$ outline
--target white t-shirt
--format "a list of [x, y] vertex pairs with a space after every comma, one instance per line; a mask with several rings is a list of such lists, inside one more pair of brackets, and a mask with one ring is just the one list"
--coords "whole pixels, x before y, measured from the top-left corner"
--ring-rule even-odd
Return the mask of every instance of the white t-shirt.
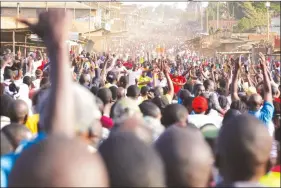
[[131, 71], [133, 70], [129, 71], [128, 77], [129, 75], [129, 87], [131, 85], [135, 85], [135, 79], [139, 79], [140, 75], [141, 77], [142, 70], [138, 69], [140, 70], [135, 71]]
[[35, 89], [39, 89], [40, 87], [40, 85], [41, 79], [37, 79], [33, 81], [33, 82]]
[[127, 71], [127, 70], [124, 66], [120, 67], [117, 66], [112, 69], [112, 70], [116, 75], [118, 79], [119, 81], [119, 78], [123, 75], [121, 73], [125, 71]]
[[157, 79], [156, 82], [156, 86], [165, 87], [167, 86], [167, 82], [166, 78], [162, 79], [161, 81]]
[[218, 128], [220, 128], [221, 127], [223, 118], [219, 116], [213, 114], [211, 115], [197, 114], [193, 114], [188, 116], [188, 123], [192, 123], [193, 124], [198, 128], [200, 129], [203, 126], [207, 124], [213, 124]]

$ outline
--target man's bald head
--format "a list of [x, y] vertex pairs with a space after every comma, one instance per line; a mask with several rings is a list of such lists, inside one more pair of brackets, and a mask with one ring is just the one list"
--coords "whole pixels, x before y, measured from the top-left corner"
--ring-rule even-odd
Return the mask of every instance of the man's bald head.
[[266, 173], [266, 168], [269, 161], [271, 148], [272, 144], [272, 139], [269, 133], [264, 124], [254, 117], [249, 115], [238, 115], [240, 116], [233, 117], [232, 121], [226, 122], [222, 127], [220, 131], [218, 139], [217, 158], [218, 159], [217, 163], [219, 167], [220, 172], [226, 182], [231, 183], [238, 181], [242, 181], [257, 180]]
[[111, 187], [164, 187], [165, 183], [164, 170], [162, 162], [156, 151], [151, 147], [136, 137], [133, 133], [125, 132], [117, 132], [114, 134], [110, 135], [110, 137], [101, 144], [99, 150], [106, 164], [109, 174]]
[[251, 95], [248, 102], [249, 108], [250, 110], [255, 111], [259, 110], [263, 103], [263, 101], [262, 97], [258, 94], [254, 94], [252, 95]]
[[78, 140], [55, 136], [50, 136], [45, 140], [37, 144], [32, 146], [23, 152], [17, 160], [9, 177], [9, 187], [81, 187], [107, 187], [108, 185], [107, 173], [102, 160], [98, 154], [90, 154], [87, 149], [87, 145], [85, 145]]
[[212, 152], [210, 148], [205, 141], [203, 136], [199, 130], [191, 127], [185, 127], [171, 126], [159, 137], [155, 144], [156, 149], [158, 150], [164, 162], [166, 169], [166, 179], [168, 187], [206, 187], [211, 176], [211, 172], [213, 161]]
[[27, 120], [28, 116], [28, 112], [29, 112], [28, 106], [25, 101], [21, 100], [15, 100], [11, 105], [10, 107], [9, 114], [10, 119], [12, 123], [16, 123], [25, 124]]

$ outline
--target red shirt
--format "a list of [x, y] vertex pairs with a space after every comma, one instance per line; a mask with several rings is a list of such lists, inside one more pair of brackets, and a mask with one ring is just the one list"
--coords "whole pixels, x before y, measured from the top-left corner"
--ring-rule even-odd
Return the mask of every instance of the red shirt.
[[182, 86], [186, 83], [186, 78], [182, 76], [178, 76], [170, 75], [170, 77], [173, 83], [174, 88], [174, 92], [177, 93], [181, 90]]
[[43, 71], [44, 67], [47, 62], [48, 61], [44, 61], [44, 59], [41, 64], [37, 69], [39, 69]]

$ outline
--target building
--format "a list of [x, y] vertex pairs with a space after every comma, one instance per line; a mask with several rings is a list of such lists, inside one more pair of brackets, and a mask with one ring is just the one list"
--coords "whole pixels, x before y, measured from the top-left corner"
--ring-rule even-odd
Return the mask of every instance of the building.
[[[228, 30], [232, 31], [234, 26], [237, 25], [238, 22], [235, 20], [219, 20], [219, 28], [223, 30], [225, 29]], [[208, 21], [208, 24], [209, 28], [214, 28], [214, 30], [217, 26], [217, 20], [212, 20]]]

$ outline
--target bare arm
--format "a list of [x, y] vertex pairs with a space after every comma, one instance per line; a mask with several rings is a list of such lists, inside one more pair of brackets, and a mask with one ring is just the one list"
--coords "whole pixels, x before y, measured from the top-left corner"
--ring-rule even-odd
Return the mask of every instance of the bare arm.
[[261, 53], [259, 53], [260, 59], [260, 63], [264, 79], [263, 84], [264, 82], [264, 101], [266, 101], [272, 103], [272, 94], [270, 81], [269, 76], [267, 72], [267, 68], [265, 58], [263, 54]]
[[47, 109], [43, 122], [43, 126], [51, 133], [60, 133], [65, 134], [69, 136], [74, 136], [75, 131], [74, 130], [74, 95], [73, 93], [71, 76], [69, 72], [69, 65], [67, 53], [67, 49], [64, 41], [68, 38], [68, 34], [70, 23], [71, 17], [68, 13], [61, 10], [50, 10], [47, 12], [41, 13], [39, 18], [39, 22], [35, 25], [31, 23], [24, 19], [18, 20], [28, 25], [32, 31], [42, 38], [48, 50], [51, 62], [52, 69], [51, 70], [51, 78], [50, 101], [46, 107]]
[[239, 96], [238, 95], [238, 74], [240, 70], [239, 61], [236, 60], [235, 64], [235, 68], [232, 80], [231, 89], [231, 99], [232, 101], [239, 100], [240, 100]]
[[169, 73], [169, 69], [168, 65], [163, 62], [163, 66], [161, 66], [165, 69], [163, 71], [165, 76], [167, 80], [167, 84], [169, 89], [168, 92], [169, 95], [173, 97], [174, 95], [174, 90], [173, 83], [170, 77]]

